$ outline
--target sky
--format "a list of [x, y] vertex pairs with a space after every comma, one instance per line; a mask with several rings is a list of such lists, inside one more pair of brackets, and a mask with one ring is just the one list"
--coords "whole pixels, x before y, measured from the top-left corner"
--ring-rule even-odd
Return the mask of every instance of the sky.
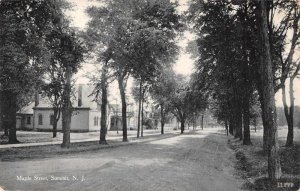
[[[189, 32], [185, 32], [179, 41], [178, 44], [181, 50], [177, 60], [173, 68], [176, 73], [181, 74], [188, 76], [193, 72], [194, 66], [194, 60], [190, 57], [191, 55], [185, 52], [185, 48], [190, 40], [194, 40], [195, 36]], [[73, 27], [77, 27], [84, 30], [86, 24], [89, 20], [88, 16], [85, 12], [86, 8], [95, 4], [95, 1], [87, 0], [67, 0], [74, 6], [71, 10], [66, 13], [71, 19], [71, 24]], [[80, 70], [76, 76], [78, 83], [89, 83], [89, 79], [85, 77], [88, 74], [92, 74], [95, 70], [95, 64], [85, 64], [83, 68]], [[295, 96], [295, 105], [300, 106], [300, 79], [297, 79], [294, 84]], [[182, 12], [188, 10], [188, 0], [178, 0], [180, 5], [178, 8], [178, 12]], [[281, 91], [278, 91], [275, 97], [276, 99], [276, 106], [282, 106], [282, 100]], [[299, 52], [294, 56], [298, 57], [300, 56]], [[117, 87], [116, 82], [111, 86]], [[113, 91], [118, 88], [112, 88]], [[130, 87], [130, 82], [129, 85]]]

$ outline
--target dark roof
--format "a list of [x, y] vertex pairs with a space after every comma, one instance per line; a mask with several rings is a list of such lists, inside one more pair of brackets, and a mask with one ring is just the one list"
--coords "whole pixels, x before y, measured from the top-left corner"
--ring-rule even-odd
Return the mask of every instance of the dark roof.
[[33, 114], [33, 112], [34, 102], [31, 103], [26, 106], [22, 108], [18, 111], [17, 110], [17, 114]]

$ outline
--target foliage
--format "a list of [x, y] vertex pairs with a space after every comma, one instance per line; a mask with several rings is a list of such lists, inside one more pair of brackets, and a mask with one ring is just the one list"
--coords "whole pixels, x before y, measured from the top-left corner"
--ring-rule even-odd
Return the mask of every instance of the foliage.
[[[127, 80], [129, 75], [141, 80], [141, 84], [145, 87], [152, 83], [153, 78], [159, 73], [163, 65], [170, 63], [174, 60], [177, 49], [175, 39], [179, 30], [182, 25], [179, 21], [179, 16], [176, 12], [176, 4], [166, 0], [160, 1], [156, 0], [148, 1], [143, 0], [127, 1], [121, 1], [111, 0], [106, 2], [105, 6], [99, 7], [91, 7], [86, 11], [92, 19], [89, 23], [89, 27], [86, 34], [90, 47], [97, 50], [96, 54], [101, 57], [105, 55], [106, 59], [112, 60], [108, 67], [113, 69], [114, 73], [118, 81], [122, 102], [124, 112], [122, 112], [123, 120], [126, 120], [126, 108], [125, 91]], [[126, 121], [122, 122], [126, 127]], [[148, 85], [144, 84], [146, 81]], [[98, 44], [93, 42], [99, 42]]]
[[[245, 1], [238, 6], [236, 6], [229, 2], [225, 1], [211, 1], [205, 2], [193, 1], [187, 16], [192, 26], [192, 30], [197, 34], [198, 38], [193, 44], [190, 44], [189, 49], [193, 54], [197, 56], [196, 67], [196, 71], [192, 77], [194, 84], [193, 89], [198, 91], [205, 95], [206, 98], [209, 98], [210, 107], [215, 117], [220, 121], [234, 123], [236, 128], [241, 127], [241, 116], [245, 117], [243, 121], [249, 124], [250, 116], [250, 104], [255, 88], [255, 83], [260, 83], [256, 81], [258, 74], [258, 63], [256, 47], [257, 41], [255, 24], [254, 9], [252, 4]], [[242, 137], [241, 131], [236, 131], [240, 133], [238, 136]], [[229, 119], [235, 119], [232, 121]]]
[[[4, 0], [0, 2], [0, 22], [1, 26], [0, 37], [0, 69], [1, 73], [0, 80], [1, 91], [8, 95], [14, 94], [10, 100], [5, 103], [12, 103], [10, 110], [6, 111], [9, 118], [7, 126], [9, 126], [11, 131], [10, 142], [17, 142], [15, 130], [15, 117], [14, 117], [16, 110], [14, 102], [23, 102], [17, 99], [25, 98], [28, 92], [32, 92], [33, 89], [37, 89], [42, 84], [42, 78], [48, 66], [49, 62], [47, 57], [49, 48], [47, 45], [49, 42], [47, 38], [53, 30], [61, 20], [63, 16], [63, 9], [67, 8], [68, 4], [62, 0], [47, 1], [37, 0], [15, 1]], [[64, 62], [69, 59], [65, 58], [62, 61]], [[16, 101], [12, 99], [17, 96]]]

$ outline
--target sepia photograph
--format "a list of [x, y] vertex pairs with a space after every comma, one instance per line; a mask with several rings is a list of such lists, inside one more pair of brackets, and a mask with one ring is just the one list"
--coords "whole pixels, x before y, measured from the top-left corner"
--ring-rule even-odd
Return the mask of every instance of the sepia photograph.
[[0, 191], [255, 191], [300, 191], [300, 0], [0, 0]]

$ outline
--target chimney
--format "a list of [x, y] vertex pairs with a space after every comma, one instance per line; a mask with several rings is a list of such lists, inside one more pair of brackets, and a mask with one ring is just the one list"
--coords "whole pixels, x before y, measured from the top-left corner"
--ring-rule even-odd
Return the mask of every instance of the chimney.
[[39, 104], [39, 91], [35, 91], [35, 106], [36, 108]]
[[78, 107], [81, 107], [82, 105], [82, 85], [80, 84], [78, 88]]

